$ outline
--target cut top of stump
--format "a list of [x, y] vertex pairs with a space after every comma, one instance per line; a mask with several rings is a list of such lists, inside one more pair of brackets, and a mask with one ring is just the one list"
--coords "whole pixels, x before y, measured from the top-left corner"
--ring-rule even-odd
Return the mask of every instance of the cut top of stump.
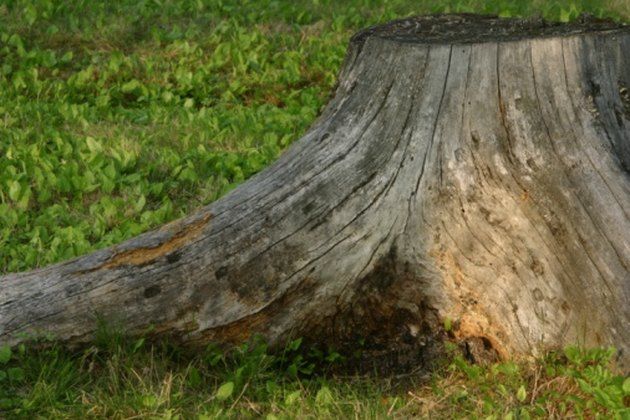
[[585, 33], [630, 33], [630, 25], [607, 19], [600, 19], [587, 15], [582, 15], [579, 19], [569, 23], [549, 22], [539, 17], [526, 19], [510, 18], [501, 18], [489, 15], [459, 14], [436, 15], [420, 16], [397, 20], [381, 25], [373, 26], [359, 32], [352, 38], [352, 42], [361, 44], [369, 37], [378, 37], [403, 42], [423, 44], [464, 44], [511, 41], [536, 38], [577, 35]]

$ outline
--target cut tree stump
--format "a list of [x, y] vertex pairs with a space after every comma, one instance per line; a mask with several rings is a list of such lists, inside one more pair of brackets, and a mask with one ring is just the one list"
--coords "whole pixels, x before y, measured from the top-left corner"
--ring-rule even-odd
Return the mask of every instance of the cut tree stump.
[[572, 344], [588, 346], [615, 345], [623, 366], [630, 358], [630, 26], [588, 18], [569, 24], [464, 15], [442, 15], [401, 20], [363, 30], [352, 38], [335, 96], [309, 131], [272, 165], [227, 195], [190, 216], [110, 248], [60, 264], [0, 278], [0, 343], [14, 345], [44, 332], [70, 344], [91, 341], [99, 318], [114, 320], [131, 334], [170, 335], [186, 343], [239, 343], [258, 333], [274, 345], [300, 335], [316, 343], [350, 348], [360, 341], [376, 355], [395, 354], [397, 364], [424, 361], [445, 338], [461, 342], [473, 359], [518, 357]]

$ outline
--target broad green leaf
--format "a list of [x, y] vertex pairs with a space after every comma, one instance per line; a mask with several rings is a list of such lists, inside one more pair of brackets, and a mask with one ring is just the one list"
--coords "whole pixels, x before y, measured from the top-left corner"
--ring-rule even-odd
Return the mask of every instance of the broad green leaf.
[[9, 368], [7, 371], [7, 375], [10, 380], [13, 381], [20, 381], [24, 380], [25, 376], [23, 369], [18, 367], [12, 367], [14, 368]]
[[200, 373], [198, 369], [193, 366], [191, 366], [188, 373], [187, 378], [187, 382], [189, 386], [195, 387], [199, 386], [202, 382], [202, 378]]
[[323, 406], [331, 404], [334, 400], [333, 396], [329, 388], [328, 387], [324, 385], [318, 391], [315, 398], [315, 401], [317, 405]]
[[20, 183], [16, 180], [14, 180], [9, 182], [9, 198], [15, 202], [18, 201], [21, 195], [21, 188]]
[[172, 92], [168, 91], [164, 91], [161, 96], [163, 101], [167, 103], [170, 103], [172, 100], [174, 96]]
[[5, 345], [0, 347], [0, 364], [4, 364], [8, 363], [11, 358], [12, 354], [11, 348], [10, 347]]
[[297, 390], [288, 394], [285, 399], [285, 405], [290, 406], [288, 405], [292, 405], [300, 399], [301, 395], [301, 391]]
[[233, 393], [234, 389], [234, 383], [230, 381], [223, 384], [219, 387], [215, 395], [217, 399], [222, 401], [227, 399], [230, 398]]
[[300, 347], [302, 343], [302, 338], [298, 338], [290, 342], [288, 346], [288, 350], [293, 351], [297, 351]]
[[87, 138], [86, 136], [86, 143], [88, 147], [89, 150], [93, 153], [98, 153], [102, 151], [102, 146], [92, 137], [88, 136]]
[[148, 408], [152, 408], [157, 407], [159, 400], [158, 402], [158, 397], [155, 395], [145, 395], [142, 399], [142, 405]]
[[121, 90], [122, 92], [126, 93], [130, 93], [134, 91], [135, 89], [139, 88], [141, 84], [138, 80], [134, 79], [122, 85]]
[[67, 51], [61, 58], [61, 62], [66, 63], [70, 62], [73, 58], [73, 52], [71, 51]]
[[134, 208], [137, 213], [138, 211], [138, 213], [142, 211], [146, 203], [146, 197], [143, 195], [141, 195], [138, 199], [138, 201], [134, 204]]
[[145, 339], [143, 338], [137, 339], [133, 346], [132, 351], [134, 353], [135, 353], [144, 345]]

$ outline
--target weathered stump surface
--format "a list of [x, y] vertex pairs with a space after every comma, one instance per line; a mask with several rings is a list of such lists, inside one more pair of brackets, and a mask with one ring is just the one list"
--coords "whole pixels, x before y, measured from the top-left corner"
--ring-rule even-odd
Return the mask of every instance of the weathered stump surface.
[[97, 315], [119, 322], [131, 333], [142, 333], [151, 324], [154, 334], [175, 334], [186, 342], [239, 342], [258, 332], [275, 344], [292, 335], [343, 345], [365, 337], [373, 348], [419, 355], [451, 325], [450, 335], [465, 342], [475, 358], [485, 353], [506, 357], [536, 353], [547, 348], [572, 344], [616, 346], [627, 363], [630, 343], [630, 27], [595, 20], [565, 25], [458, 15], [412, 18], [365, 30], [353, 37], [335, 96], [316, 123], [276, 163], [218, 201], [185, 218], [114, 247], [50, 267], [0, 278], [0, 343], [16, 344], [34, 333], [46, 332], [71, 343], [91, 340]]

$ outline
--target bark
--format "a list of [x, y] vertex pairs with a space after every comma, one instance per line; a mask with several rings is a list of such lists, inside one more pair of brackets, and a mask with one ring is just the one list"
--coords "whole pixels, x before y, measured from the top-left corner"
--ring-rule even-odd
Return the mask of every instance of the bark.
[[72, 344], [91, 340], [99, 317], [118, 322], [132, 334], [174, 335], [186, 343], [238, 343], [258, 333], [274, 344], [291, 337], [304, 336], [315, 342], [350, 346], [363, 336], [375, 351], [393, 352], [411, 360], [423, 359], [445, 336], [464, 343], [472, 358], [524, 356], [571, 344], [617, 346], [621, 364], [628, 363], [630, 320], [630, 26], [592, 20], [565, 25], [458, 15], [407, 19], [364, 30], [352, 38], [335, 96], [313, 126], [277, 162], [218, 201], [192, 215], [108, 249], [53, 266], [0, 278], [0, 343], [13, 345], [44, 332]]

